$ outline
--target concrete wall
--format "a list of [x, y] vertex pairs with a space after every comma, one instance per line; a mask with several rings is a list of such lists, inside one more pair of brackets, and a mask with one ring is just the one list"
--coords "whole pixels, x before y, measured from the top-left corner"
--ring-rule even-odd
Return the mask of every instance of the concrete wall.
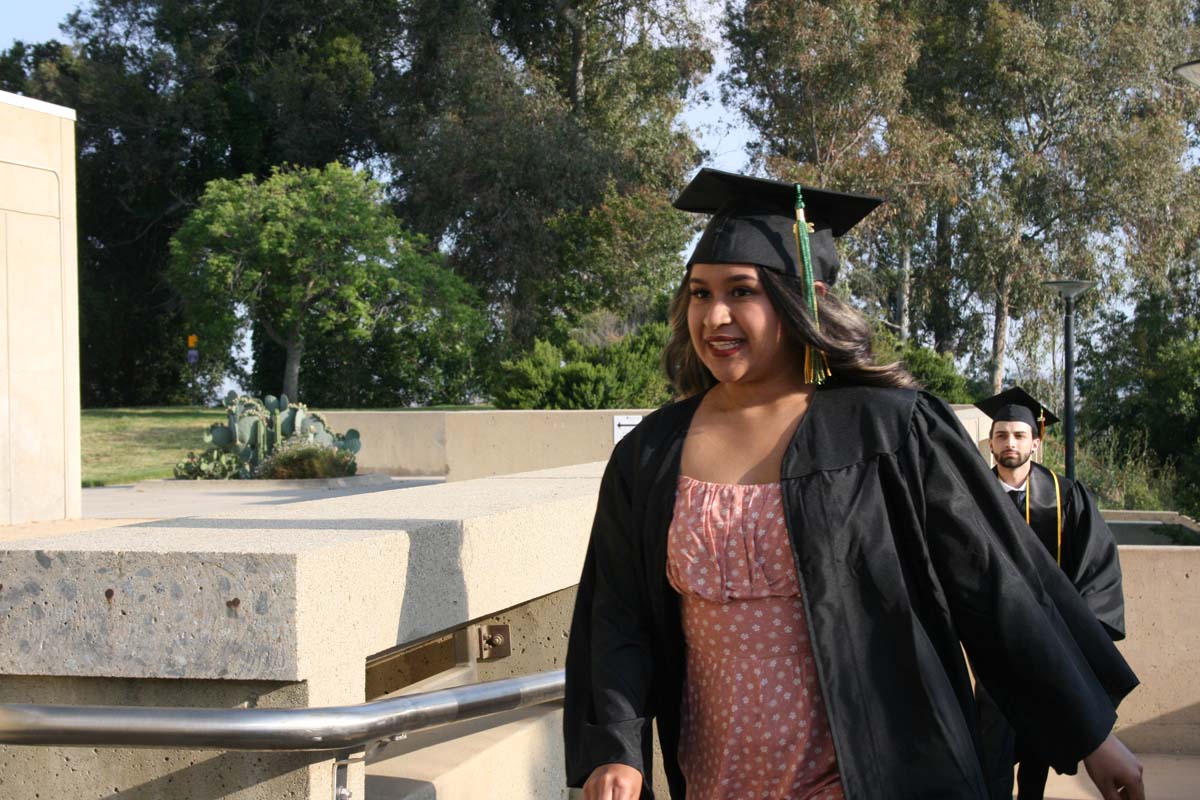
[[81, 487], [79, 427], [80, 423], [76, 243], [74, 111], [0, 91], [0, 525], [80, 517]]
[[[614, 445], [614, 419], [618, 417], [641, 417], [651, 412], [644, 409], [603, 410], [425, 411], [336, 411], [322, 412], [337, 431], [355, 428], [362, 434], [363, 446], [357, 457], [360, 470], [382, 472], [394, 475], [445, 475], [449, 482], [607, 460]], [[954, 406], [957, 415], [986, 458], [990, 458], [987, 443], [990, 420], [972, 405]]]
[[525, 411], [322, 411], [336, 431], [356, 428], [362, 436], [363, 447], [356, 457], [361, 470], [383, 472], [394, 475], [445, 475], [450, 482], [607, 460], [614, 445], [614, 416], [644, 416], [649, 410], [605, 410]]
[[[202, 518], [189, 518], [4, 543], [0, 563], [0, 698], [53, 703], [143, 704], [236, 706], [248, 700], [247, 692], [279, 705], [322, 706], [364, 702], [367, 657], [489, 617], [570, 587], [578, 580], [602, 464], [553, 471], [317, 500]], [[0, 748], [5, 800], [41, 797], [113, 798], [288, 797], [327, 800], [331, 778], [330, 756], [304, 757], [264, 753], [248, 757], [178, 750], [169, 759], [160, 751], [6, 747]], [[59, 764], [85, 765], [70, 785], [80, 790], [58, 795]], [[362, 766], [352, 772], [353, 797], [363, 798]], [[191, 775], [210, 781], [200, 794]]]
[[1200, 756], [1200, 627], [1200, 548], [1165, 546], [1122, 546], [1120, 550], [1126, 602], [1127, 639], [1118, 645], [1142, 683], [1119, 708], [1118, 734], [1134, 751]]

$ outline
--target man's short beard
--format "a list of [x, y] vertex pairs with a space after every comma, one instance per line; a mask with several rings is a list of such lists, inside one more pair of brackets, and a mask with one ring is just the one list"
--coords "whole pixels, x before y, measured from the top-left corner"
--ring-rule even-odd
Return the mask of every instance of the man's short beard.
[[995, 455], [996, 461], [1007, 469], [1016, 469], [1024, 465], [1031, 459], [1033, 454], [1032, 451], [1024, 455]]

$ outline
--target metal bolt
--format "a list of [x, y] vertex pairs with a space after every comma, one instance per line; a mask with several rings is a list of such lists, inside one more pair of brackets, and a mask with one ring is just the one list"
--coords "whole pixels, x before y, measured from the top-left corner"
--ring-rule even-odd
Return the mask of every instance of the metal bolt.
[[485, 640], [487, 645], [491, 647], [497, 647], [502, 646], [505, 642], [505, 637], [501, 634], [497, 633], [491, 635]]
[[349, 800], [352, 798], [353, 794], [351, 790], [345, 787], [341, 787], [337, 789], [336, 796], [337, 800]]

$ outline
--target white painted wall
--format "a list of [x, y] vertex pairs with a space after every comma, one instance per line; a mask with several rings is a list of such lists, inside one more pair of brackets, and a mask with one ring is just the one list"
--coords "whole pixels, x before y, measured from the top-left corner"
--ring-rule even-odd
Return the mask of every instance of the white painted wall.
[[79, 344], [76, 237], [74, 111], [0, 91], [0, 525], [78, 518], [81, 508]]

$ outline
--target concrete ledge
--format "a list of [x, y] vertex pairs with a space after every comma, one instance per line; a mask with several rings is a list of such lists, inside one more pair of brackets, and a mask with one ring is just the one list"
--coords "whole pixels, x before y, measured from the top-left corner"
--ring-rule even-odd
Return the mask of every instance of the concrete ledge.
[[362, 701], [365, 657], [496, 613], [575, 584], [581, 567], [602, 465], [595, 464], [533, 473], [348, 496], [258, 508], [209, 517], [168, 520], [72, 534], [6, 542], [0, 556], [0, 637], [13, 644], [0, 652], [0, 674], [293, 681], [318, 678], [338, 690], [309, 700], [315, 705]]
[[556, 704], [538, 707], [419, 734], [381, 751], [366, 770], [366, 793], [370, 800], [476, 800], [483, 797], [493, 800], [555, 800], [566, 797], [563, 747], [561, 734], [562, 716], [561, 706]]
[[[647, 409], [604, 409], [600, 410], [322, 411], [337, 430], [359, 429], [364, 444], [357, 458], [360, 467], [399, 476], [418, 475], [445, 475], [449, 481], [463, 480], [607, 460], [614, 444], [615, 417], [640, 418], [652, 412]], [[990, 420], [971, 404], [954, 406], [958, 418], [976, 442], [985, 458], [990, 458], [987, 443]]]

